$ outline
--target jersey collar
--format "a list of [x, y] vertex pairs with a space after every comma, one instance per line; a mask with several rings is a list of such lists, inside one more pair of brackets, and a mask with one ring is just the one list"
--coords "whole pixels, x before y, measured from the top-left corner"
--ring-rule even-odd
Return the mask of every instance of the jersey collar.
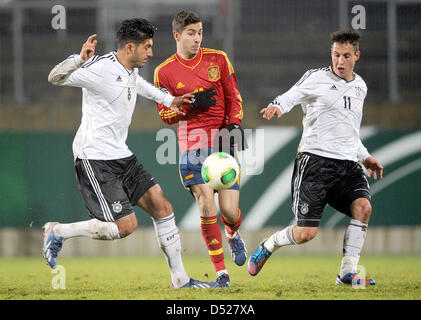
[[116, 55], [116, 52], [114, 51], [112, 51], [112, 53], [114, 56], [118, 65], [128, 73], [128, 75], [134, 74], [132, 73], [134, 72], [136, 68], [132, 68], [134, 69], [132, 70], [131, 71], [127, 69], [124, 65], [121, 64]]
[[190, 60], [186, 60], [176, 53], [175, 52], [175, 57], [178, 62], [185, 67], [193, 70], [194, 69], [199, 65], [202, 59], [203, 52], [201, 47], [200, 49], [199, 47], [199, 51], [198, 53], [194, 58]]

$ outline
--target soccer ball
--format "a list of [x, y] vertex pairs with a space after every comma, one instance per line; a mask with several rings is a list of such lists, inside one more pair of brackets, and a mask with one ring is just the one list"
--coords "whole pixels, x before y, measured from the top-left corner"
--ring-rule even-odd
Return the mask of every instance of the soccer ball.
[[205, 183], [209, 185], [212, 189], [216, 190], [220, 190], [227, 189], [233, 186], [240, 177], [240, 168], [235, 158], [228, 154], [224, 152], [217, 152], [208, 156], [203, 163], [202, 167], [201, 172], [202, 177]]

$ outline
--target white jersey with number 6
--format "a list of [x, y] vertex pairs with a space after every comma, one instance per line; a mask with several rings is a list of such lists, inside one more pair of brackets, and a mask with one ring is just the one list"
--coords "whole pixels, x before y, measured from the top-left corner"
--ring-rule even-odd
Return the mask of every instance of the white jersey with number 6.
[[354, 73], [354, 80], [347, 81], [334, 74], [330, 67], [308, 70], [293, 87], [285, 93], [275, 98], [269, 106], [277, 106], [283, 114], [289, 112], [295, 105], [301, 105], [304, 113], [302, 138], [298, 148], [298, 152], [308, 152], [325, 157], [344, 160], [363, 161], [369, 154], [361, 142], [359, 134], [363, 111], [363, 106], [367, 91], [367, 86], [361, 77]]
[[85, 62], [77, 55], [73, 55], [58, 65], [50, 72], [49, 81], [54, 84], [78, 87], [82, 88], [82, 120], [73, 142], [73, 148], [74, 158], [104, 160], [111, 160], [129, 157], [132, 153], [126, 144], [127, 137], [136, 101], [137, 94], [165, 105], [170, 106], [174, 98], [173, 96], [160, 90], [142, 78], [138, 73], [138, 67], [128, 71], [118, 60], [114, 52], [101, 56], [94, 56]]

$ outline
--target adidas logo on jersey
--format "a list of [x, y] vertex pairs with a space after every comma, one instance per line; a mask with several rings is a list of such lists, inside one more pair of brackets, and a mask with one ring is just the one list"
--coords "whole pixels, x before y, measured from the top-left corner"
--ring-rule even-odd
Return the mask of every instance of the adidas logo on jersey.
[[185, 85], [183, 83], [179, 82], [177, 85], [176, 89], [179, 89], [184, 87]]
[[216, 245], [220, 243], [216, 238], [212, 239], [208, 244], [209, 245]]
[[334, 83], [330, 89], [331, 90], [338, 90], [336, 86], [335, 87]]
[[122, 80], [120, 76], [119, 75], [116, 79], [117, 82], [122, 82]]

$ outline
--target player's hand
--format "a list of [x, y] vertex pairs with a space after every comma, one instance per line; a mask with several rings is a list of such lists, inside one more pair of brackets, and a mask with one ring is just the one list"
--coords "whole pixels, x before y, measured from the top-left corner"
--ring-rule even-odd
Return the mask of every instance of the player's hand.
[[182, 105], [185, 104], [190, 104], [191, 102], [191, 100], [194, 96], [193, 92], [189, 93], [187, 93], [181, 96], [174, 97], [173, 101], [169, 108], [176, 112], [178, 116], [179, 115], [185, 116], [185, 114], [182, 110]]
[[95, 48], [97, 44], [97, 40], [94, 38], [98, 35], [94, 34], [90, 36], [89, 37], [86, 42], [82, 45], [82, 50], [81, 48], [80, 56], [82, 60], [86, 61], [91, 58], [94, 54], [95, 52]]
[[230, 136], [230, 144], [234, 146], [237, 142], [239, 150], [245, 150], [248, 148], [248, 144], [246, 139], [245, 136], [243, 128], [238, 124], [236, 124], [232, 123], [228, 125], [228, 129]]
[[214, 86], [206, 90], [194, 93], [194, 97], [192, 98], [191, 103], [193, 107], [207, 107], [211, 106], [216, 105], [216, 99], [211, 98], [217, 94], [216, 88]]
[[239, 124], [232, 123], [226, 128], [221, 128], [215, 136], [214, 138], [213, 145], [214, 152], [224, 152], [229, 153], [234, 156], [231, 151], [231, 146], [237, 145], [239, 150], [246, 150], [248, 147], [247, 140], [246, 142], [244, 131]]
[[263, 114], [263, 118], [269, 120], [271, 120], [275, 115], [278, 119], [279, 118], [282, 116], [282, 113], [278, 107], [273, 106], [269, 105], [269, 106], [260, 110], [260, 114]]
[[367, 169], [367, 173], [368, 177], [371, 177], [371, 173], [373, 173], [373, 176], [376, 181], [378, 177], [381, 179], [383, 178], [383, 167], [374, 157], [368, 156], [363, 162], [364, 167]]

